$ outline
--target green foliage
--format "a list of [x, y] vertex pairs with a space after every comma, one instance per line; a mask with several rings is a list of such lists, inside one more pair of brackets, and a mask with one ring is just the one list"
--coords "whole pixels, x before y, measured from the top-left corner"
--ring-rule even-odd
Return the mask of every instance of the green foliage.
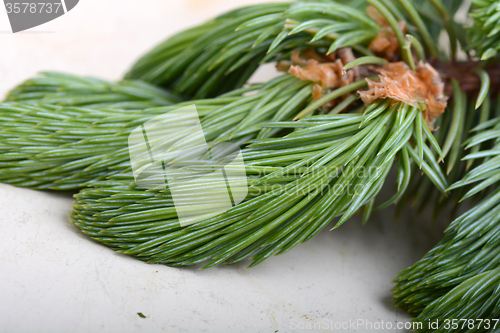
[[[473, 130], [477, 133], [467, 141], [469, 147], [477, 147], [490, 141], [491, 149], [484, 149], [470, 154], [465, 157], [465, 161], [477, 159], [485, 161], [469, 172], [458, 182], [449, 188], [456, 189], [476, 183], [465, 195], [464, 199], [480, 193], [491, 192], [470, 210], [451, 223], [443, 240], [422, 259], [410, 267], [402, 271], [396, 281], [398, 285], [393, 289], [397, 305], [408, 310], [412, 315], [419, 315], [419, 318], [431, 319], [427, 306], [432, 308], [437, 299], [445, 295], [469, 279], [473, 279], [477, 275], [500, 267], [500, 189], [498, 185], [499, 176], [498, 161], [500, 157], [498, 134], [494, 135], [493, 131], [498, 131], [500, 127], [500, 117], [487, 121], [482, 122]], [[469, 307], [463, 299], [459, 306], [454, 304], [455, 311], [461, 311]], [[483, 309], [483, 313], [488, 317], [495, 314]], [[489, 111], [489, 100], [483, 107]], [[466, 318], [447, 315], [447, 318]], [[470, 318], [486, 318], [484, 317], [466, 317]]]
[[10, 91], [5, 100], [10, 102], [52, 104], [62, 106], [72, 106], [100, 108], [131, 109], [140, 109], [173, 104], [182, 100], [180, 98], [165, 90], [144, 82], [136, 80], [113, 82], [90, 77], [83, 77], [64, 73], [50, 72], [45, 72], [24, 82]]
[[497, 0], [472, 0], [473, 9], [470, 15], [473, 19], [473, 25], [468, 30], [470, 43], [467, 48], [467, 49], [476, 51], [478, 56], [483, 60], [489, 59], [493, 57], [497, 57], [500, 50], [500, 2]]
[[[471, 198], [478, 203], [451, 223], [443, 240], [422, 259], [399, 274], [394, 292], [397, 305], [405, 309], [419, 321], [460, 318], [498, 318], [500, 306], [500, 237], [500, 99], [498, 88], [500, 37], [500, 4], [498, 0], [472, 0], [472, 27], [454, 21], [463, 0], [361, 0], [347, 1], [320, 0], [262, 4], [233, 10], [197, 27], [178, 33], [150, 51], [135, 63], [121, 83], [56, 73], [44, 73], [17, 86], [0, 106], [0, 181], [37, 189], [84, 189], [77, 193], [71, 220], [90, 237], [120, 252], [148, 262], [173, 266], [205, 264], [204, 268], [251, 258], [253, 267], [273, 255], [285, 253], [299, 244], [309, 240], [336, 218], [334, 229], [362, 209], [365, 222], [373, 211], [397, 202], [399, 211], [412, 201], [423, 207], [433, 203], [436, 217], [448, 204], [457, 207], [461, 200]], [[187, 226], [180, 226], [170, 189], [144, 189], [137, 186], [131, 173], [127, 138], [133, 129], [156, 116], [193, 104], [197, 106], [207, 143], [234, 142], [242, 148], [250, 191], [246, 199], [225, 213]], [[356, 92], [366, 86], [365, 78], [373, 74], [374, 66], [383, 66], [388, 61], [373, 54], [369, 46], [376, 36], [391, 29], [400, 51], [392, 61], [405, 61], [413, 70], [417, 60], [431, 62], [449, 82], [453, 96], [444, 115], [435, 121], [433, 133], [424, 120], [421, 109], [386, 98], [365, 107]], [[313, 83], [285, 74], [263, 84], [244, 86], [261, 63], [289, 60], [293, 52], [312, 48], [324, 56], [344, 47], [352, 47], [356, 59], [344, 66], [346, 71], [362, 65], [362, 79], [334, 89], [325, 89], [316, 101], [311, 95]], [[395, 167], [397, 187], [393, 196], [380, 204], [377, 195]], [[462, 68], [457, 55], [460, 46], [484, 61], [471, 59]], [[370, 17], [365, 10], [372, 5], [381, 16], [377, 19]], [[449, 48], [437, 38], [444, 31], [448, 37]], [[334, 100], [336, 106], [328, 111], [322, 106]], [[405, 20], [408, 33], [398, 25]], [[185, 185], [194, 190], [203, 185]], [[440, 332], [454, 331], [441, 327]]]
[[[362, 55], [374, 55], [366, 47], [377, 34], [380, 28], [365, 12], [366, 4], [360, 6], [336, 3], [332, 1], [318, 1], [275, 4], [264, 4], [242, 8], [225, 14], [205, 24], [172, 37], [145, 55], [135, 64], [126, 77], [145, 81], [171, 88], [176, 92], [195, 96], [196, 98], [214, 96], [243, 85], [260, 64], [290, 58], [292, 50], [300, 50], [311, 47], [317, 47], [322, 51], [330, 53], [340, 48], [349, 46]], [[437, 39], [433, 39], [410, 2], [406, 2], [405, 9], [421, 30], [411, 29], [418, 39], [422, 35], [426, 46], [431, 50], [431, 54], [437, 55]], [[374, 5], [378, 6], [385, 18], [399, 31], [393, 13], [383, 5], [375, 0]], [[398, 34], [400, 45], [405, 45], [402, 35]], [[398, 10], [397, 20], [405, 18]]]
[[[439, 164], [441, 170], [446, 176], [447, 184], [457, 183], [465, 177], [469, 168], [475, 164], [479, 164], [482, 159], [474, 159], [466, 156], [468, 152], [475, 153], [481, 148], [480, 144], [468, 147], [467, 143], [474, 128], [488, 120], [493, 113], [491, 103], [498, 108], [498, 104], [485, 97], [484, 102], [477, 111], [475, 107], [481, 99], [468, 101], [466, 95], [460, 92], [459, 87], [455, 84], [453, 108], [444, 113], [442, 117], [436, 120], [435, 127], [439, 129], [435, 133], [436, 140], [443, 149], [444, 161]], [[444, 196], [433, 186], [427, 177], [423, 177], [417, 172], [417, 166], [413, 166], [413, 171], [409, 186], [409, 190], [398, 203], [397, 213], [401, 212], [409, 203], [418, 204], [420, 212], [426, 207], [433, 206], [435, 220], [444, 211], [451, 211], [447, 208], [453, 207], [450, 214], [455, 214], [459, 203], [466, 192], [466, 187], [453, 186], [448, 189], [448, 195]]]
[[[195, 104], [201, 118], [207, 140], [221, 139], [231, 134], [234, 140], [246, 140], [256, 134], [257, 129], [252, 124], [245, 126], [239, 123], [254, 111], [259, 113], [255, 120], [262, 122], [273, 119], [274, 114], [281, 115], [285, 121], [310, 98], [310, 87], [307, 82], [299, 80], [287, 74], [271, 81], [264, 86], [260, 85], [240, 89], [214, 99], [183, 102], [169, 106], [152, 108], [143, 110], [123, 110], [119, 108], [83, 108], [21, 103], [0, 103], [0, 119], [5, 123], [0, 130], [0, 178], [3, 182], [19, 186], [41, 189], [65, 190], [82, 188], [93, 182], [129, 168], [128, 136], [133, 129], [154, 117], [187, 105]], [[272, 96], [275, 100], [269, 103], [266, 108], [255, 110], [261, 100], [269, 100]], [[233, 133], [238, 123], [240, 131]], [[252, 91], [257, 93], [243, 96]]]
[[[433, 302], [414, 320], [425, 323], [423, 328], [420, 332], [483, 332], [498, 332], [498, 319], [500, 315], [500, 267], [471, 277], [463, 282], [446, 294]], [[430, 322], [434, 322], [439, 319], [440, 327], [436, 330], [425, 326]]]
[[[414, 315], [418, 315], [430, 304], [466, 280], [479, 274], [499, 267], [500, 254], [498, 237], [500, 229], [500, 191], [496, 189], [472, 209], [453, 222], [448, 228], [445, 238], [420, 261], [401, 272], [397, 280], [397, 284], [394, 290], [397, 305], [407, 310]], [[466, 307], [465, 300], [462, 306]], [[481, 317], [469, 317], [473, 318], [483, 318]]]
[[425, 126], [420, 110], [407, 105], [379, 102], [371, 106], [363, 113], [347, 113], [336, 115], [314, 115], [297, 122], [274, 122], [263, 124], [260, 133], [266, 133], [266, 128], [294, 130], [283, 136], [253, 139], [243, 152], [250, 190], [247, 200], [219, 216], [185, 227], [180, 227], [169, 190], [143, 190], [136, 186], [130, 173], [118, 174], [79, 193], [74, 207], [73, 220], [86, 234], [118, 251], [152, 263], [160, 263], [174, 266], [198, 264], [210, 260], [205, 269], [223, 262], [234, 263], [251, 256], [254, 266], [274, 254], [283, 254], [298, 244], [308, 240], [329, 224], [333, 217], [342, 215], [335, 227], [339, 226], [362, 207], [370, 210], [395, 160], [399, 166], [399, 189], [389, 203], [398, 199], [405, 191], [412, 161], [417, 161], [431, 181], [444, 192], [447, 182], [438, 167], [431, 149], [421, 140], [423, 156], [422, 160], [408, 141]]
[[[207, 23], [183, 32], [168, 39], [138, 60], [126, 76], [131, 79], [140, 79], [154, 84], [172, 88], [175, 92], [191, 95], [200, 98], [215, 96], [239, 87], [243, 85], [253, 73], [266, 55], [267, 50], [275, 37], [282, 29], [284, 21], [280, 14], [291, 6], [288, 2], [278, 4], [264, 4], [240, 8], [224, 14]], [[290, 42], [292, 48], [303, 44], [307, 40], [296, 38]], [[254, 19], [259, 21], [243, 29], [236, 30], [241, 24]], [[256, 39], [261, 39], [253, 48]]]

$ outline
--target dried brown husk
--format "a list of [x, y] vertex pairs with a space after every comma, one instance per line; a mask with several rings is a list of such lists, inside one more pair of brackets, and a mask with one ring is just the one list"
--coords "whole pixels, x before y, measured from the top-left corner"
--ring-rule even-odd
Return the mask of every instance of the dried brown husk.
[[444, 83], [439, 74], [430, 64], [420, 61], [415, 71], [411, 70], [405, 62], [395, 62], [386, 64], [385, 69], [379, 69], [381, 81], [377, 82], [367, 79], [369, 89], [366, 91], [358, 91], [362, 99], [367, 106], [380, 98], [389, 98], [395, 101], [400, 101], [418, 108], [422, 110], [425, 121], [430, 124], [443, 113], [447, 105], [447, 98], [444, 94]]
[[[371, 42], [368, 47], [371, 50], [377, 55], [391, 61], [395, 59], [399, 53], [399, 43], [397, 38], [393, 30], [389, 24], [383, 16], [372, 6], [368, 6], [367, 11], [368, 15], [378, 23], [381, 27], [378, 34]], [[403, 33], [406, 33], [406, 22], [400, 21], [398, 23], [399, 27]]]
[[[302, 57], [299, 51], [293, 51], [291, 61], [282, 61], [278, 63], [277, 68], [282, 71], [287, 71], [292, 75], [302, 80], [306, 80], [316, 83], [312, 90], [312, 96], [315, 101], [321, 98], [330, 90], [345, 86], [360, 78], [359, 68], [356, 67], [345, 72], [343, 70], [344, 65], [356, 59], [351, 48], [342, 48], [331, 54], [327, 55], [322, 55], [318, 53], [313, 49], [309, 49], [304, 52]], [[322, 109], [328, 109], [332, 107], [337, 103], [333, 100], [323, 106]]]

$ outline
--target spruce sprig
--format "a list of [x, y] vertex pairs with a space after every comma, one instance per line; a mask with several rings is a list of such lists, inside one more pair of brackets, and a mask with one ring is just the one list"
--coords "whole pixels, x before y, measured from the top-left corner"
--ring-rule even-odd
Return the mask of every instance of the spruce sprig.
[[[462, 29], [451, 18], [458, 8], [458, 0], [445, 1], [446, 6], [439, 0], [410, 2], [405, 0], [386, 2], [375, 1], [367, 2], [303, 1], [275, 4], [264, 4], [240, 8], [229, 12], [207, 23], [180, 33], [168, 39], [140, 58], [126, 75], [127, 79], [138, 79], [173, 89], [177, 93], [182, 93], [201, 98], [214, 96], [242, 86], [261, 63], [273, 62], [289, 58], [293, 50], [301, 50], [311, 47], [324, 47], [326, 51], [332, 52], [337, 49], [349, 46], [363, 55], [374, 55], [367, 47], [369, 43], [379, 32], [381, 28], [378, 23], [366, 15], [365, 10], [369, 4], [374, 5], [391, 24], [397, 34], [401, 48], [406, 44], [394, 22], [399, 21], [411, 22], [416, 26], [408, 25], [409, 33], [419, 45], [423, 44], [432, 57], [446, 59], [446, 51], [437, 49], [439, 33], [445, 26], [450, 34], [450, 42], [453, 47], [451, 54], [455, 57], [457, 40], [454, 32]], [[458, 41], [464, 48], [467, 42], [459, 35]], [[446, 25], [440, 16], [448, 18]]]
[[[290, 3], [282, 3], [278, 4], [270, 3], [240, 8], [224, 14], [211, 21], [170, 38], [142, 57], [127, 74], [125, 78], [134, 79], [139, 79], [159, 85], [170, 88], [177, 92], [192, 95], [196, 98], [212, 97], [242, 86], [259, 66], [276, 34], [281, 31], [285, 21], [279, 16], [290, 7]], [[258, 23], [244, 29], [236, 30], [241, 24], [254, 19], [259, 19]], [[291, 44], [290, 48], [294, 48], [304, 44], [306, 40], [300, 40], [296, 38]], [[259, 35], [261, 40], [256, 46], [252, 48]]]
[[[431, 319], [427, 307], [432, 308], [435, 301], [448, 293], [454, 288], [479, 274], [498, 268], [500, 257], [498, 237], [500, 230], [500, 198], [498, 161], [500, 154], [498, 134], [494, 135], [494, 131], [498, 131], [500, 127], [500, 118], [494, 118], [490, 120], [482, 122], [473, 129], [477, 133], [467, 141], [469, 147], [478, 147], [482, 144], [487, 144], [488, 149], [484, 149], [472, 152], [463, 159], [467, 161], [477, 159], [484, 160], [481, 164], [466, 174], [461, 180], [450, 187], [451, 190], [469, 186], [467, 193], [463, 196], [462, 200], [483, 193], [489, 193], [473, 208], [451, 223], [443, 240], [422, 259], [399, 274], [394, 292], [397, 305], [422, 318]], [[460, 311], [469, 307], [466, 303], [454, 304], [455, 311]], [[486, 110], [490, 111], [489, 98], [483, 106]], [[487, 316], [496, 315], [483, 309], [481, 313]], [[471, 184], [478, 184], [471, 188]], [[446, 318], [453, 318], [447, 315]]]
[[[463, 282], [446, 294], [432, 302], [414, 321], [424, 323], [423, 328], [418, 332], [441, 332], [445, 333], [458, 332], [499, 332], [498, 319], [500, 315], [500, 268], [489, 270], [471, 277]], [[429, 323], [437, 321], [438, 320], [440, 324], [438, 329], [429, 327]]]
[[[95, 181], [124, 170], [130, 167], [128, 144], [128, 136], [134, 128], [155, 117], [187, 105], [195, 104], [201, 118], [207, 140], [223, 139], [227, 136], [244, 142], [258, 133], [258, 122], [273, 120], [290, 120], [294, 112], [302, 107], [310, 98], [311, 85], [290, 75], [283, 75], [263, 85], [256, 85], [246, 88], [242, 88], [214, 99], [183, 102], [169, 106], [127, 111], [115, 107], [103, 108], [83, 108], [23, 103], [0, 103], [0, 118], [6, 123], [0, 131], [0, 178], [4, 182], [14, 185], [39, 189], [65, 190], [82, 188]], [[248, 115], [252, 115], [257, 123], [241, 123]], [[263, 105], [260, 101], [267, 101], [267, 105]], [[240, 131], [233, 131], [237, 125]]]
[[468, 45], [467, 49], [476, 51], [481, 60], [486, 60], [495, 57], [497, 57], [500, 50], [500, 7], [497, 0], [472, 0], [473, 9], [470, 15], [473, 19], [473, 25], [468, 29], [469, 39], [471, 43]]
[[[367, 219], [374, 206], [374, 200], [396, 159], [401, 167], [398, 181], [401, 186], [390, 202], [396, 201], [404, 192], [411, 161], [417, 162], [434, 184], [444, 192], [447, 186], [431, 148], [421, 139], [416, 149], [407, 142], [426, 125], [419, 110], [406, 104], [379, 102], [370, 106], [362, 113], [310, 116], [298, 122], [275, 122], [264, 124], [264, 128], [294, 129], [291, 133], [278, 137], [251, 140], [249, 146], [243, 152], [251, 194], [243, 203], [216, 217], [185, 227], [179, 225], [169, 190], [144, 190], [137, 187], [129, 173], [114, 175], [107, 181], [94, 183], [92, 189], [86, 189], [77, 195], [72, 221], [93, 238], [119, 251], [145, 261], [175, 266], [196, 264], [211, 260], [204, 268], [208, 268], [223, 262], [235, 263], [252, 255], [254, 266], [274, 254], [286, 252], [301, 242], [307, 241], [328, 225], [334, 216], [342, 216], [335, 226], [339, 226], [360, 209], [365, 206]], [[424, 152], [421, 160], [418, 154], [420, 150]]]
[[[9, 93], [9, 103], [0, 104], [0, 179], [8, 183], [40, 189], [80, 189], [71, 217], [74, 223], [93, 239], [141, 260], [173, 266], [204, 264], [204, 268], [251, 258], [253, 267], [273, 255], [285, 253], [302, 242], [308, 241], [336, 218], [334, 229], [362, 209], [365, 222], [373, 211], [397, 202], [401, 209], [408, 201], [435, 202], [436, 214], [448, 203], [458, 204], [461, 199], [472, 198], [480, 202], [450, 225], [444, 239], [420, 261], [400, 273], [394, 292], [397, 304], [422, 321], [447, 318], [498, 318], [500, 289], [498, 280], [500, 208], [499, 143], [500, 125], [498, 91], [499, 0], [473, 0], [471, 28], [453, 20], [462, 0], [335, 1], [323, 0], [258, 5], [236, 9], [202, 25], [177, 34], [142, 57], [127, 74], [127, 80], [116, 83], [49, 72], [26, 82]], [[159, 115], [195, 103], [209, 146], [228, 140], [241, 146], [250, 192], [244, 201], [222, 214], [187, 226], [180, 226], [170, 189], [142, 189], [136, 184], [130, 167], [127, 137], [134, 128]], [[388, 64], [402, 60], [416, 73], [418, 61], [432, 63], [445, 79], [451, 98], [446, 113], [434, 123], [434, 133], [424, 118], [428, 105], [419, 100], [392, 100], [390, 96], [364, 106], [356, 92], [367, 85], [366, 78]], [[261, 63], [293, 60], [292, 53], [312, 51], [322, 63], [347, 46], [353, 49], [355, 59], [344, 66], [344, 71], [363, 70], [360, 80], [320, 90], [321, 96], [311, 97], [312, 83], [286, 74], [266, 83], [242, 88]], [[397, 172], [397, 189], [392, 197], [381, 203], [376, 198], [394, 165]], [[376, 37], [396, 40], [397, 51], [376, 56], [369, 45]], [[449, 50], [438, 45], [438, 35], [445, 30], [450, 44]], [[458, 61], [458, 45], [469, 51], [469, 62]], [[186, 188], [195, 190], [204, 185], [189, 183]], [[338, 104], [328, 110], [328, 103]]]
[[36, 76], [27, 80], [10, 91], [4, 101], [12, 102], [50, 104], [62, 106], [69, 106], [124, 109], [143, 109], [157, 106], [170, 105], [180, 102], [181, 98], [164, 89], [138, 80], [129, 80], [118, 82], [112, 82], [98, 78], [78, 76], [66, 73], [52, 72], [43, 72]]
[[[279, 179], [291, 171], [302, 170], [303, 177], [285, 186], [302, 188], [304, 183], [318, 187], [357, 185], [364, 190], [358, 193], [328, 191], [325, 197], [337, 202], [325, 217], [326, 224], [335, 215], [342, 215], [338, 226], [365, 205], [365, 219], [374, 207], [374, 200], [395, 160], [399, 167], [398, 192], [383, 207], [400, 199], [407, 187], [410, 176], [410, 166], [413, 160], [443, 193], [447, 185], [444, 174], [440, 170], [434, 153], [443, 154], [418, 109], [402, 103], [376, 103], [369, 107], [359, 106], [355, 98], [346, 104], [347, 112], [364, 112], [358, 123], [342, 126], [345, 119], [336, 119], [312, 129], [295, 130], [288, 134], [290, 124], [283, 122], [294, 118], [313, 119], [319, 107], [328, 102], [354, 92], [366, 84], [364, 80], [333, 90], [317, 101], [304, 105], [309, 99], [310, 86], [290, 76], [284, 76], [262, 86], [262, 92], [230, 101], [227, 106], [212, 106], [219, 99], [189, 102], [195, 104], [208, 103], [207, 110], [212, 111], [202, 119], [206, 138], [214, 143], [229, 139], [249, 146], [243, 154], [254, 151], [274, 158], [261, 160], [263, 168], [280, 168], [258, 179], [259, 186], [267, 187], [267, 182]], [[210, 33], [201, 34], [202, 28], [183, 33], [171, 39], [141, 60], [137, 68], [161, 70], [162, 84], [170, 85], [177, 91], [210, 96], [212, 87], [225, 91], [222, 79], [230, 86], [240, 86], [227, 75], [240, 67], [253, 68], [244, 62], [255, 58], [255, 64], [289, 57], [292, 50], [314, 47], [326, 54], [351, 45], [358, 54], [373, 56], [366, 47], [381, 29], [380, 24], [357, 8], [330, 2], [300, 2], [289, 4], [254, 6], [230, 13], [204, 27], [210, 27]], [[32, 127], [43, 130], [43, 138], [16, 137], [19, 133], [5, 131], [3, 143], [7, 159], [2, 170], [5, 178], [16, 185], [59, 189], [78, 188], [94, 183], [106, 186], [106, 179], [129, 169], [128, 154], [125, 139], [132, 129], [161, 112], [166, 112], [175, 106], [129, 113], [98, 116], [91, 115], [92, 109], [86, 111], [69, 109], [65, 120], [56, 124], [37, 118], [42, 113], [56, 119], [61, 110], [50, 113], [51, 105], [42, 110], [24, 110], [27, 123], [21, 132], [26, 133]], [[411, 42], [419, 50], [423, 49], [417, 37], [405, 39], [396, 21], [405, 17], [389, 5], [373, 0], [371, 4], [379, 11], [396, 35], [403, 59], [414, 66], [411, 50], [407, 45]], [[345, 173], [317, 184], [316, 173], [334, 168], [344, 169], [348, 166], [376, 170], [360, 176]], [[284, 148], [290, 145], [300, 147], [308, 143], [327, 144], [319, 150], [292, 154]], [[95, 218], [94, 206], [87, 202], [79, 216], [86, 220]], [[411, 4], [406, 3], [404, 9], [415, 22], [420, 22]], [[170, 47], [185, 47], [187, 54], [177, 56], [168, 51]], [[419, 23], [425, 46], [432, 49], [425, 27]], [[11, 118], [16, 111], [6, 104], [5, 111]], [[149, 206], [133, 206], [148, 215]], [[271, 222], [264, 230], [271, 231], [278, 225]], [[249, 238], [241, 250], [258, 239]], [[107, 218], [110, 213], [102, 212], [97, 218]], [[292, 217], [285, 214], [279, 218], [285, 221]], [[125, 128], [117, 132], [117, 121]], [[58, 136], [70, 141], [55, 142]], [[216, 255], [212, 265], [222, 261]], [[433, 1], [434, 5], [442, 10], [439, 1]], [[126, 185], [117, 185], [120, 190]]]
[[[263, 63], [289, 59], [293, 50], [303, 50], [311, 47], [324, 48], [329, 53], [343, 47], [349, 46], [364, 55], [374, 55], [366, 48], [371, 40], [377, 35], [381, 27], [364, 12], [365, 3], [360, 9], [338, 3], [317, 1], [319, 2], [300, 2], [277, 4], [265, 4], [247, 7], [233, 11], [197, 28], [193, 28], [199, 35], [186, 32], [171, 38], [141, 58], [133, 67], [125, 78], [139, 79], [173, 89], [174, 92], [190, 95], [200, 98], [213, 96], [242, 86], [259, 66]], [[199, 37], [177, 54], [171, 52], [169, 45], [174, 45], [184, 39], [185, 34], [191, 37], [195, 35]], [[427, 45], [435, 45], [435, 42], [427, 41]], [[383, 15], [392, 15], [386, 10]]]

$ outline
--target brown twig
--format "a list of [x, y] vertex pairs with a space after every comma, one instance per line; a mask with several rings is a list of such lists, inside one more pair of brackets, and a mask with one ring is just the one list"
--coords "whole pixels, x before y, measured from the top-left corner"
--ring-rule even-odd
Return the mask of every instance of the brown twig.
[[[479, 62], [475, 61], [459, 62], [446, 62], [446, 63], [434, 61], [432, 63], [433, 67], [437, 70], [445, 83], [445, 93], [450, 97], [453, 93], [451, 81], [452, 78], [458, 80], [462, 90], [470, 96], [474, 97], [478, 94], [481, 84], [480, 78], [474, 71], [476, 68], [481, 67]], [[490, 87], [490, 91], [496, 91], [500, 92], [500, 64], [494, 64], [484, 68], [489, 75], [491, 80]]]

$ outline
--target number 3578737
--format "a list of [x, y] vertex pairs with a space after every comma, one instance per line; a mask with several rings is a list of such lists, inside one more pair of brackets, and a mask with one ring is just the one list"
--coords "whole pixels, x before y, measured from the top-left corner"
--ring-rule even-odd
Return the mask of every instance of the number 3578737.
[[4, 3], [8, 14], [14, 13], [16, 14], [23, 13], [21, 14], [48, 13], [57, 13], [63, 10], [61, 2], [33, 3], [25, 3], [19, 2], [21, 3]]

